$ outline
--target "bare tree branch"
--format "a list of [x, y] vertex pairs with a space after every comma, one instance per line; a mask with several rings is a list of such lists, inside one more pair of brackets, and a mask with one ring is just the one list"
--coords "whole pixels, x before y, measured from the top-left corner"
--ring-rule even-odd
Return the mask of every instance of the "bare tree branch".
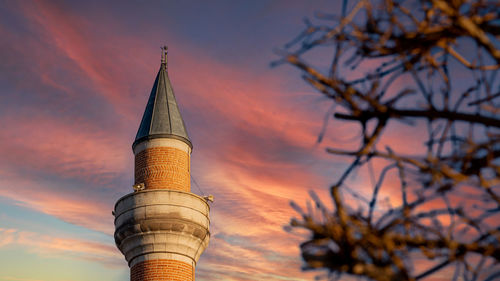
[[[361, 130], [356, 149], [327, 148], [328, 153], [349, 158], [351, 162], [329, 190], [335, 210], [329, 211], [316, 195], [312, 195], [316, 210], [304, 210], [293, 205], [303, 218], [292, 220], [291, 227], [307, 229], [312, 236], [300, 245], [305, 269], [326, 269], [330, 276], [340, 277], [345, 275], [382, 281], [426, 279], [441, 272], [449, 272], [450, 280], [492, 280], [500, 276], [500, 108], [499, 100], [500, 81], [496, 77], [500, 67], [500, 5], [499, 1], [433, 0], [365, 0], [356, 2], [352, 10], [339, 17], [321, 16], [330, 22], [326, 25], [306, 21], [306, 29], [279, 52], [279, 63], [288, 63], [302, 72], [304, 80], [336, 105], [334, 117], [341, 122]], [[413, 126], [414, 134], [427, 137], [421, 151], [415, 148], [415, 153], [403, 154], [397, 145], [387, 146], [386, 130], [394, 126], [396, 119], [405, 126]], [[367, 164], [374, 175], [374, 163], [385, 163], [376, 172], [372, 188], [357, 185], [355, 193], [347, 185], [354, 172]], [[308, 63], [303, 55], [315, 51], [319, 47], [333, 48], [332, 64], [326, 70]], [[389, 206], [384, 207], [381, 194], [394, 194], [395, 183], [399, 184], [400, 198], [391, 197]], [[356, 201], [345, 199], [344, 194], [354, 197]], [[427, 131], [416, 125], [424, 123]], [[423, 258], [426, 266], [420, 265]]]

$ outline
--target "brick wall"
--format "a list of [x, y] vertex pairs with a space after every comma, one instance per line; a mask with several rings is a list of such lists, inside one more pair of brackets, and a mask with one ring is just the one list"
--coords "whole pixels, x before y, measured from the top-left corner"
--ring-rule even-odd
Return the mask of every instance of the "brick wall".
[[135, 156], [135, 184], [144, 183], [147, 190], [148, 189], [169, 189], [190, 192], [190, 155], [186, 152], [179, 149], [168, 147], [154, 147], [143, 150]]
[[194, 281], [194, 268], [189, 264], [180, 261], [172, 260], [159, 259], [157, 260], [150, 260], [138, 263], [131, 268], [131, 281], [190, 281]]

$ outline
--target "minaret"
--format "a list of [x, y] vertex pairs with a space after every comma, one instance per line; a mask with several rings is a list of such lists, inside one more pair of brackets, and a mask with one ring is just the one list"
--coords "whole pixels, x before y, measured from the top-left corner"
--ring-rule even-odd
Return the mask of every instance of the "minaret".
[[113, 213], [115, 217], [115, 241], [117, 246], [124, 255], [131, 270], [130, 281], [152, 281], [167, 280], [190, 281], [194, 280], [196, 262], [208, 244], [210, 235], [209, 228], [209, 211], [208, 198], [201, 197], [190, 192], [190, 157], [192, 148], [167, 72], [167, 48], [163, 46], [161, 65], [152, 89], [139, 129], [132, 147], [135, 158], [135, 177], [134, 192], [126, 195], [118, 200]]

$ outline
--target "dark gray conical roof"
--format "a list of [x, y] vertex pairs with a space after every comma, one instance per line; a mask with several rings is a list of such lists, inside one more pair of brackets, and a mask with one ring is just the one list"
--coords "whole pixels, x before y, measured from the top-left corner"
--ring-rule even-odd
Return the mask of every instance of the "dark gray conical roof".
[[192, 145], [187, 133], [184, 122], [180, 113], [168, 75], [165, 62], [162, 62], [160, 69], [157, 75], [138, 131], [134, 142], [132, 146], [133, 148], [142, 141], [157, 138], [171, 138], [178, 139], [185, 142], [192, 148]]

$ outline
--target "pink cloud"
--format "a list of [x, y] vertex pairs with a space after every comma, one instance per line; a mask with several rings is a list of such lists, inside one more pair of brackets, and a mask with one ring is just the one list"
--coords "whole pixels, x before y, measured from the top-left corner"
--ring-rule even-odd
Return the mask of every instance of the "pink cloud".
[[16, 176], [12, 178], [3, 173], [0, 182], [0, 195], [10, 199], [17, 205], [56, 217], [64, 221], [108, 234], [113, 234], [113, 218], [111, 214], [112, 206], [108, 206], [103, 203], [98, 198], [87, 196], [80, 196], [81, 192], [75, 193], [69, 192], [61, 188], [54, 183], [49, 181], [23, 179]]
[[[135, 69], [125, 66], [131, 62], [135, 62], [134, 66], [145, 67], [144, 62], [136, 57], [143, 58], [149, 56], [136, 38], [128, 38], [124, 35], [108, 34], [101, 33], [99, 38], [95, 38], [95, 33], [89, 32], [98, 29], [104, 32], [100, 27], [103, 23], [90, 22], [76, 13], [66, 9], [64, 5], [46, 1], [35, 2], [18, 4], [18, 8], [35, 33], [39, 35], [41, 43], [35, 40], [34, 45], [42, 45], [46, 48], [51, 49], [52, 53], [36, 54], [35, 58], [37, 62], [44, 61], [35, 65], [38, 69], [42, 81], [51, 86], [70, 94], [77, 94], [74, 89], [70, 89], [58, 81], [57, 73], [50, 73], [44, 70], [57, 65], [74, 74], [74, 79], [91, 85], [84, 85], [91, 88], [108, 102], [124, 121], [136, 121], [136, 116], [129, 113], [139, 108], [132, 98], [131, 85], [122, 82], [129, 77], [144, 73], [143, 69]], [[29, 54], [28, 50], [34, 49], [36, 53], [38, 48], [31, 47], [21, 52]], [[21, 49], [25, 47], [19, 43], [14, 48]], [[115, 46], [127, 46], [127, 48], [119, 48]], [[100, 42], [96, 46], [94, 42]]]
[[3, 147], [6, 151], [2, 154], [4, 169], [13, 169], [17, 167], [42, 171], [46, 173], [74, 179], [83, 179], [93, 183], [102, 183], [108, 181], [110, 177], [123, 172], [131, 163], [132, 157], [123, 153], [119, 148], [128, 147], [128, 142], [121, 140], [114, 135], [108, 133], [94, 124], [89, 123], [83, 120], [71, 120], [44, 115], [30, 116], [30, 118], [15, 116], [14, 111], [4, 119], [6, 126], [0, 133], [0, 139], [9, 140], [4, 142]]
[[63, 237], [59, 237], [52, 235], [45, 235], [33, 232], [23, 231], [15, 229], [0, 229], [0, 236], [2, 239], [0, 242], [0, 248], [9, 245], [16, 245], [27, 248], [27, 250], [43, 257], [52, 257], [71, 258], [87, 260], [105, 264], [111, 266], [120, 266], [122, 258], [120, 253], [113, 246], [92, 241]]

